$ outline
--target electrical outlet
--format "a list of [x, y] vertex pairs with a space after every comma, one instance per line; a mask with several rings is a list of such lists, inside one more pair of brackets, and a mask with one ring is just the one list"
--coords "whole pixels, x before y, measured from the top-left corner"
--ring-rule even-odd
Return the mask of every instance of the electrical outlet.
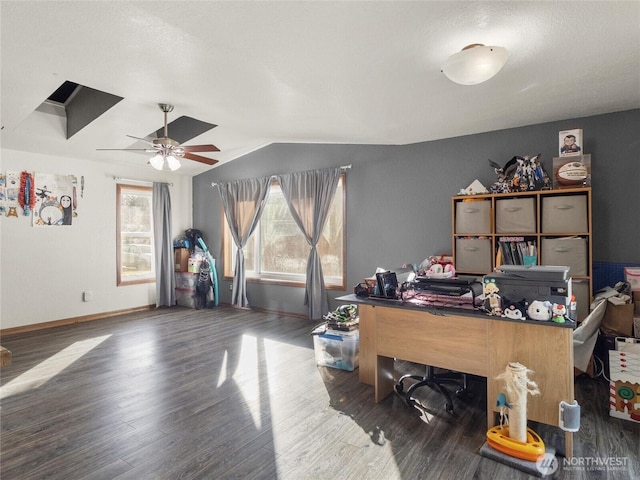
[[232, 291], [233, 289], [233, 285], [231, 282], [229, 285], [229, 290]]
[[84, 302], [89, 302], [92, 298], [92, 292], [90, 291], [84, 291], [83, 293], [83, 297], [82, 297]]

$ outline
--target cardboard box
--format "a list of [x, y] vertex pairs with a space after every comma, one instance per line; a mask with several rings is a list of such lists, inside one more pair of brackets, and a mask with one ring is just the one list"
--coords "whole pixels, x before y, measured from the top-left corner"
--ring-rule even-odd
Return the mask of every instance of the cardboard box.
[[627, 337], [633, 337], [633, 327], [634, 305], [630, 304], [616, 305], [609, 302], [606, 309], [604, 318], [601, 325], [601, 331], [606, 334], [611, 335], [615, 335]]
[[175, 271], [180, 272], [188, 272], [188, 263], [190, 255], [188, 249], [184, 248], [174, 248], [175, 264]]
[[7, 348], [3, 347], [0, 346], [0, 367], [3, 366], [10, 366], [11, 364], [11, 353]]

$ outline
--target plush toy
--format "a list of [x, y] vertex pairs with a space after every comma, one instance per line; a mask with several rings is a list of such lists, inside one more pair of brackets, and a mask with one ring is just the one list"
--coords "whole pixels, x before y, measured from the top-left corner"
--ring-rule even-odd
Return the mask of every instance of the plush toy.
[[503, 307], [503, 311], [502, 315], [503, 317], [515, 320], [525, 320], [526, 318], [525, 311], [526, 313], [526, 308], [523, 302], [511, 302], [505, 299], [504, 298]]
[[566, 305], [554, 303], [552, 307], [552, 321], [558, 323], [565, 323], [565, 317], [567, 313]]
[[549, 301], [541, 301], [535, 300], [528, 306], [527, 313], [528, 317], [534, 320], [545, 321], [550, 320], [552, 315], [551, 311], [552, 305]]
[[443, 265], [439, 263], [434, 263], [426, 270], [425, 275], [429, 277], [438, 278], [449, 278], [455, 276], [455, 269], [453, 264], [447, 264]]

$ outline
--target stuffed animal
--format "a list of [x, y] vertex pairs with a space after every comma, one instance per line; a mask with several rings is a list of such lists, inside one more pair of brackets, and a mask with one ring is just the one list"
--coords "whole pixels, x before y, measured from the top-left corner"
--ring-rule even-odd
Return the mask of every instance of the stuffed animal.
[[503, 310], [502, 317], [503, 317], [515, 320], [525, 320], [526, 318], [525, 311], [526, 313], [526, 308], [523, 302], [511, 302], [505, 299], [503, 303]]
[[542, 321], [546, 321], [550, 320], [552, 315], [551, 311], [552, 305], [549, 301], [542, 301], [534, 300], [527, 309], [527, 315], [530, 319]]

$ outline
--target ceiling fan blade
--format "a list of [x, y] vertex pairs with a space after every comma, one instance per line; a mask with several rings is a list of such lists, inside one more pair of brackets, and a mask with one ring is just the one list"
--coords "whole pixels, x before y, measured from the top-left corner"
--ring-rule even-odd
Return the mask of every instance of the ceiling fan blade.
[[150, 153], [156, 152], [156, 150], [154, 149], [127, 149], [104, 148], [98, 148], [95, 150], [100, 151], [142, 151]]
[[147, 138], [143, 138], [130, 135], [126, 135], [127, 137], [132, 138], [136, 140], [142, 141], [151, 145], [154, 145], [152, 139]]
[[184, 152], [216, 152], [220, 151], [220, 149], [214, 145], [210, 144], [204, 144], [202, 145], [191, 145], [187, 146], [183, 145], [182, 144], [180, 148], [182, 148]]
[[183, 156], [183, 158], [184, 158], [209, 165], [213, 165], [219, 162], [217, 160], [202, 156], [193, 154], [191, 153], [185, 152]]

